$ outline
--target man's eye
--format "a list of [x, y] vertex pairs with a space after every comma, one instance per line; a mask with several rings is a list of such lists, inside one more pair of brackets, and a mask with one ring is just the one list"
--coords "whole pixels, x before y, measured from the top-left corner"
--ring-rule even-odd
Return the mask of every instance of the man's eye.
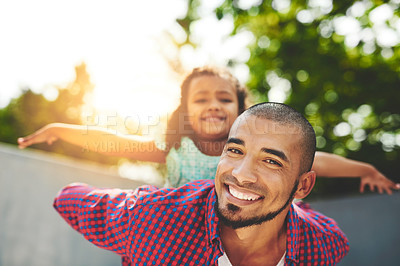
[[266, 159], [265, 161], [270, 164], [277, 165], [277, 166], [281, 166], [283, 165], [278, 162], [274, 160], [270, 159]]
[[234, 148], [228, 148], [227, 151], [231, 153], [237, 154], [241, 154], [243, 153], [239, 150]]

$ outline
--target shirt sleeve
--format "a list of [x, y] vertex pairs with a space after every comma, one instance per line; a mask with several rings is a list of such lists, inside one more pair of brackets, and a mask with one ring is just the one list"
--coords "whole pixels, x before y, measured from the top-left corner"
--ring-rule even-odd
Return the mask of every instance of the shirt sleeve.
[[53, 205], [56, 210], [70, 226], [80, 233], [88, 240], [94, 244], [102, 248], [113, 251], [121, 255], [127, 254], [126, 253], [128, 235], [130, 231], [130, 220], [132, 215], [131, 211], [134, 207], [141, 190], [132, 191], [117, 189], [100, 189], [83, 184], [75, 183], [62, 189], [55, 199]]

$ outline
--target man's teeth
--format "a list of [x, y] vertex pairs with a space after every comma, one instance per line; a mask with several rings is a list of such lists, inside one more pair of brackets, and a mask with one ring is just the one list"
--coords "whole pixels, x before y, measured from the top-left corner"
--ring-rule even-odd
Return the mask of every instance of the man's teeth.
[[255, 196], [246, 194], [244, 194], [236, 190], [230, 186], [228, 186], [230, 194], [239, 199], [243, 200], [247, 200], [251, 201], [256, 200], [260, 198], [259, 196]]

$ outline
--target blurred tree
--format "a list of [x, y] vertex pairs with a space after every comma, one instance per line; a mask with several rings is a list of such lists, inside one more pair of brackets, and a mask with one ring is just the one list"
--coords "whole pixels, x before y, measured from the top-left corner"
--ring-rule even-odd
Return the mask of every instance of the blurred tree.
[[[250, 56], [246, 62], [249, 72], [247, 85], [256, 97], [257, 101], [273, 101], [284, 102], [303, 112], [313, 125], [316, 131], [318, 149], [371, 163], [392, 179], [400, 181], [400, 110], [399, 104], [400, 96], [400, 27], [399, 10], [400, 0], [376, 1], [372, 0], [358, 1], [275, 0], [264, 1], [224, 0], [212, 11], [218, 20], [232, 21], [233, 29], [229, 39], [239, 34], [246, 33], [251, 36], [249, 47]], [[200, 44], [195, 38], [191, 38], [193, 25], [209, 15], [199, 0], [188, 0], [187, 16], [177, 21], [187, 34], [187, 38], [181, 45], [192, 44], [195, 50]], [[353, 181], [342, 181], [338, 182], [325, 181], [317, 183], [317, 192], [340, 191], [358, 191], [358, 184]], [[237, 58], [230, 58], [228, 65], [235, 66], [242, 63]]]
[[[30, 134], [49, 123], [58, 122], [76, 124], [82, 124], [82, 114], [83, 108], [88, 108], [86, 104], [94, 87], [90, 81], [90, 77], [86, 70], [86, 65], [83, 63], [75, 68], [76, 76], [75, 80], [73, 81], [64, 88], [51, 88], [57, 97], [53, 100], [48, 100], [41, 94], [36, 94], [27, 88], [18, 98], [14, 99], [4, 108], [0, 110], [0, 141], [14, 144], [18, 143], [16, 138]], [[119, 159], [91, 152], [84, 151], [80, 148], [64, 142], [57, 142], [50, 146], [46, 144], [38, 144], [33, 146], [35, 147], [44, 150], [103, 163], [115, 164]]]

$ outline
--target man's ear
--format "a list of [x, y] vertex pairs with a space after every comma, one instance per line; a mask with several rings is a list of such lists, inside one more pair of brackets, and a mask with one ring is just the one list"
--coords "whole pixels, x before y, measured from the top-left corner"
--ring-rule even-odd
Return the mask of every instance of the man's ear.
[[294, 196], [297, 199], [302, 199], [306, 197], [311, 191], [315, 183], [316, 177], [316, 173], [313, 171], [309, 171], [311, 172], [307, 172], [301, 175], [299, 179], [299, 184], [296, 192]]

